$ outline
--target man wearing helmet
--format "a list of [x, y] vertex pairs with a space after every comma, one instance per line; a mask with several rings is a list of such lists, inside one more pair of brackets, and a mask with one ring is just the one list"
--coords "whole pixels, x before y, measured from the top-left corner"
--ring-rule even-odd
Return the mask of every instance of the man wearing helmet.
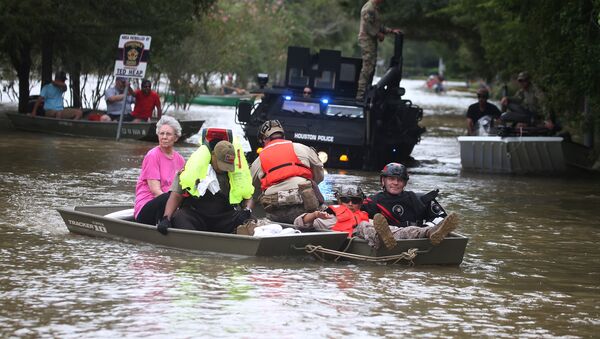
[[381, 214], [376, 214], [376, 221], [370, 220], [367, 212], [361, 210], [365, 196], [361, 188], [354, 185], [345, 185], [335, 190], [336, 204], [328, 206], [327, 210], [301, 214], [294, 221], [294, 225], [301, 230], [314, 229], [320, 231], [330, 230], [349, 233], [349, 237], [356, 236], [366, 240], [370, 246], [379, 249], [382, 241], [389, 250], [396, 245], [396, 240], [406, 239], [429, 238], [434, 245], [438, 245], [448, 233], [454, 229], [456, 224], [446, 222], [435, 225], [429, 225], [425, 227], [413, 226], [402, 227], [390, 226]]
[[373, 218], [375, 228], [387, 247], [394, 244], [393, 235], [387, 224], [399, 227], [430, 225], [428, 226], [440, 225], [445, 231], [449, 232], [456, 228], [458, 221], [458, 216], [453, 213], [448, 215], [435, 199], [438, 191], [433, 191], [423, 195], [419, 195], [411, 191], [404, 190], [409, 178], [406, 167], [398, 163], [389, 163], [382, 170], [380, 176], [380, 182], [382, 186], [382, 191], [366, 199], [362, 208]]
[[261, 125], [258, 134], [258, 141], [265, 146], [252, 164], [251, 169], [253, 183], [256, 188], [260, 187], [262, 193], [259, 199], [265, 210], [267, 218], [275, 222], [290, 223], [300, 214], [315, 211], [323, 201], [317, 185], [324, 179], [324, 171], [322, 163], [313, 149], [305, 145], [285, 140], [283, 127], [278, 120], [269, 120]]

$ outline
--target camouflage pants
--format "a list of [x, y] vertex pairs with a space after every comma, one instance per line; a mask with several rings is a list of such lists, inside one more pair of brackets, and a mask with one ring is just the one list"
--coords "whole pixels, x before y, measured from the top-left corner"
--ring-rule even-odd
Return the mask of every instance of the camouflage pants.
[[280, 191], [275, 194], [266, 195], [262, 194], [259, 198], [259, 201], [265, 210], [267, 218], [275, 222], [293, 224], [295, 218], [301, 214], [315, 211], [319, 206], [319, 202], [314, 192], [311, 183], [306, 187], [300, 184], [298, 189], [292, 189], [284, 191]]
[[365, 91], [367, 87], [372, 84], [376, 64], [377, 56], [377, 39], [361, 38], [359, 41], [359, 46], [361, 47], [362, 55], [362, 66], [358, 84], [356, 99], [360, 99], [364, 98]]
[[268, 211], [266, 211], [266, 218], [274, 222], [281, 223], [293, 224], [296, 217], [303, 213], [306, 213], [305, 209], [303, 205], [289, 205], [285, 206], [279, 206]]
[[[395, 240], [408, 239], [428, 238], [435, 229], [435, 226], [423, 227], [413, 226], [403, 227], [389, 226]], [[372, 223], [362, 222], [357, 225], [354, 231], [354, 235], [367, 241], [370, 247], [377, 249], [381, 246], [381, 241]]]

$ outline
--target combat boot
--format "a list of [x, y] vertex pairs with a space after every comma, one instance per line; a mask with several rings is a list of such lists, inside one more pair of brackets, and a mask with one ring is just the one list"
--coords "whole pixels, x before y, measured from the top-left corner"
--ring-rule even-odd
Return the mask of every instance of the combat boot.
[[391, 231], [387, 220], [382, 214], [378, 213], [374, 215], [373, 222], [374, 227], [379, 237], [384, 244], [387, 249], [391, 249], [395, 247], [397, 242], [393, 235], [392, 231]]
[[433, 245], [439, 245], [449, 233], [456, 229], [458, 225], [459, 219], [458, 215], [456, 213], [452, 212], [437, 225], [435, 226], [433, 231], [429, 237], [430, 240]]

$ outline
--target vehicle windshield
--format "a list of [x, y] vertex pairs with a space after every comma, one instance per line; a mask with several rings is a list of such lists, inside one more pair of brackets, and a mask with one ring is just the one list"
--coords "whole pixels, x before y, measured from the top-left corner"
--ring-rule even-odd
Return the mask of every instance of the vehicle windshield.
[[289, 100], [285, 100], [283, 104], [282, 110], [292, 112], [308, 113], [318, 115], [320, 114], [320, 107], [319, 103], [304, 102], [298, 101]]
[[326, 111], [326, 115], [331, 116], [342, 116], [354, 118], [363, 118], [363, 108], [354, 106], [334, 105], [328, 105]]

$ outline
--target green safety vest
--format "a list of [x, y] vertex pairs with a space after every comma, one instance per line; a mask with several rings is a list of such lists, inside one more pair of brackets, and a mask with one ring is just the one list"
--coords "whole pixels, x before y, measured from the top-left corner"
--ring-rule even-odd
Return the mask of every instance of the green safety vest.
[[[236, 154], [234, 164], [235, 168], [234, 172], [228, 172], [229, 182], [230, 186], [229, 199], [230, 204], [238, 204], [244, 199], [250, 199], [254, 192], [254, 188], [250, 171], [247, 161], [237, 138], [234, 138], [233, 144]], [[187, 191], [191, 195], [198, 198], [200, 195], [197, 189], [197, 184], [207, 176], [208, 166], [211, 162], [211, 152], [206, 145], [201, 145], [190, 157], [186, 163], [183, 171], [180, 175], [180, 184], [183, 190]]]

